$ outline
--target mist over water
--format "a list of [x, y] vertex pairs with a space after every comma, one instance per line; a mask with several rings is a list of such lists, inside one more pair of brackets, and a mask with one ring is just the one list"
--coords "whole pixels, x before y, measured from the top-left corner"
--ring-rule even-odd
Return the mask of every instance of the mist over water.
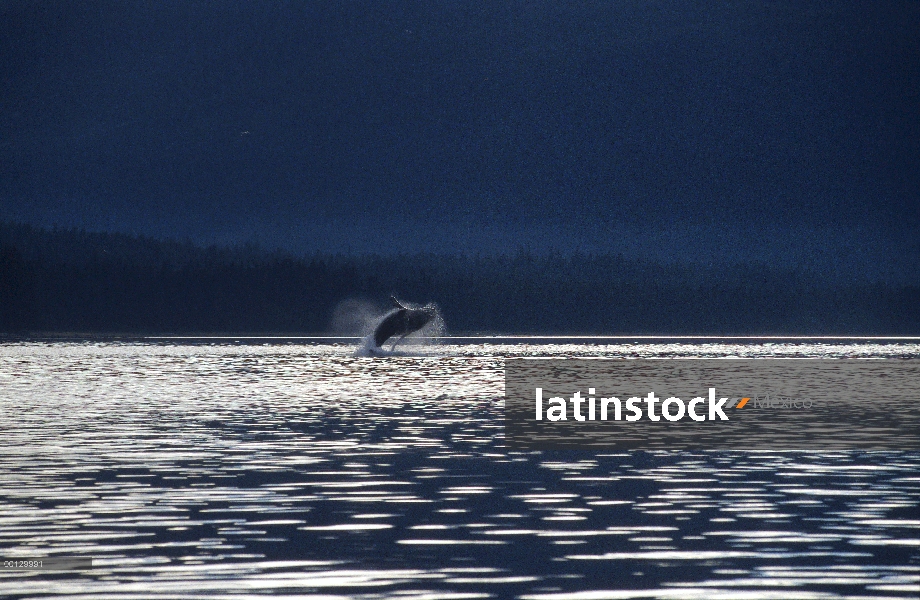
[[439, 344], [414, 354], [374, 358], [354, 357], [355, 344], [20, 343], [0, 345], [0, 543], [6, 556], [91, 556], [97, 566], [85, 573], [0, 572], [2, 596], [14, 598], [252, 598], [256, 597], [447, 598], [916, 598], [920, 582], [920, 454], [904, 452], [640, 452], [514, 452], [503, 440], [503, 360], [512, 356], [595, 357], [738, 357], [920, 358], [920, 345], [899, 343], [597, 344], [535, 344], [495, 340], [490, 344]]
[[380, 307], [369, 301], [358, 299], [347, 299], [338, 303], [334, 310], [330, 329], [334, 334], [339, 336], [364, 337], [370, 334], [378, 323], [389, 311]]

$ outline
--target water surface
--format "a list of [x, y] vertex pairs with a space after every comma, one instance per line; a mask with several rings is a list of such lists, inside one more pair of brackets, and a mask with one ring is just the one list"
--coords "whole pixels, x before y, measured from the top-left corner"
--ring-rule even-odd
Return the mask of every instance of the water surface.
[[904, 452], [649, 452], [510, 452], [503, 444], [503, 359], [508, 356], [881, 357], [920, 358], [920, 345], [905, 343], [772, 342], [716, 343], [508, 343], [421, 346], [383, 359], [354, 357], [352, 345], [285, 343], [9, 343], [0, 346], [0, 547], [6, 556], [91, 556], [97, 566], [84, 573], [0, 572], [1, 594], [10, 598], [163, 599], [280, 597], [429, 598], [918, 598], [920, 589], [920, 454]]

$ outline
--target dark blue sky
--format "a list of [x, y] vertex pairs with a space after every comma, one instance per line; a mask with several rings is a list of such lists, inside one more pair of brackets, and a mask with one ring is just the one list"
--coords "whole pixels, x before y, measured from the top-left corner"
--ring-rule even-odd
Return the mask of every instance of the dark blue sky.
[[158, 0], [147, 2], [0, 2], [0, 219], [220, 242], [256, 241], [297, 251], [505, 251], [523, 247], [619, 252], [673, 260], [764, 260], [872, 274], [911, 274], [920, 260], [920, 2], [759, 1], [525, 2], [199, 2]]

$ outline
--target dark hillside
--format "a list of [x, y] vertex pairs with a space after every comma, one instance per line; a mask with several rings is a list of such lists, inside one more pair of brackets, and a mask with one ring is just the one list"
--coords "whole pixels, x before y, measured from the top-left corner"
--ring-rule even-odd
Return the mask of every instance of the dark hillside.
[[201, 248], [191, 244], [71, 230], [48, 231], [22, 225], [0, 224], [0, 331], [7, 333], [43, 332], [196, 333], [208, 332], [317, 333], [328, 331], [333, 310], [345, 298], [363, 298], [382, 303], [393, 292], [406, 299], [440, 304], [450, 332], [732, 334], [920, 334], [920, 286], [897, 287], [878, 283], [829, 284], [806, 274], [755, 264], [720, 270], [657, 265], [610, 256], [468, 256], [420, 255], [391, 257], [319, 255], [307, 258], [260, 251], [256, 248]]

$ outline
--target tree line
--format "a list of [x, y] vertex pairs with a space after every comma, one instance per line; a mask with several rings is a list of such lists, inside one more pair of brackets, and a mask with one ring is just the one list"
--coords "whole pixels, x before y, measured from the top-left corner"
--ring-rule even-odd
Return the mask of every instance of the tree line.
[[10, 223], [0, 224], [0, 334], [61, 333], [328, 333], [334, 308], [344, 299], [365, 299], [383, 306], [389, 294], [420, 303], [433, 301], [441, 308], [449, 332], [564, 334], [710, 334], [887, 335], [920, 333], [920, 285], [897, 285], [878, 282], [843, 282], [765, 264], [748, 264], [724, 268], [665, 265], [613, 255], [535, 255], [524, 253], [483, 256], [427, 255], [317, 255], [305, 257], [262, 251], [252, 246], [203, 248], [194, 244], [107, 233], [42, 229]]

